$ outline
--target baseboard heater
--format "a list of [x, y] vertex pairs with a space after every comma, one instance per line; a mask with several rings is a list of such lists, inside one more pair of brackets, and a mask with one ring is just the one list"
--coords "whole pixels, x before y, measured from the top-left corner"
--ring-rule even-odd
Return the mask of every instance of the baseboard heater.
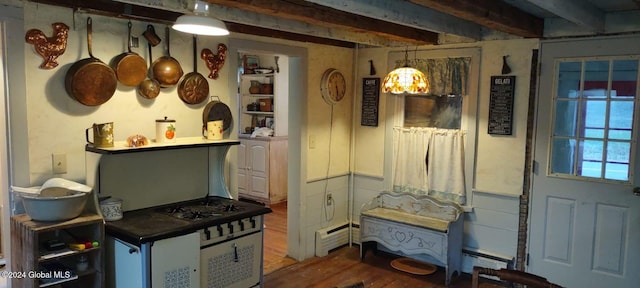
[[[473, 271], [473, 267], [476, 266], [495, 269], [514, 269], [514, 258], [512, 257], [501, 255], [494, 253], [477, 249], [465, 248], [464, 247], [462, 255], [462, 272], [471, 274]], [[492, 278], [491, 276], [486, 278]]]
[[346, 221], [344, 223], [336, 225], [321, 229], [316, 231], [316, 236], [315, 247], [316, 245], [315, 254], [316, 256], [320, 257], [328, 255], [329, 251], [340, 247], [349, 243], [349, 225]]

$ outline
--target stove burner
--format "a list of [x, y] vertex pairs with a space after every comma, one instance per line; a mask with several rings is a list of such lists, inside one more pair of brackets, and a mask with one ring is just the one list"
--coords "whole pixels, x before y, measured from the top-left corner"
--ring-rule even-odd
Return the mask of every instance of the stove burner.
[[212, 198], [206, 198], [201, 201], [197, 201], [188, 203], [179, 203], [171, 205], [167, 207], [161, 208], [157, 211], [161, 213], [166, 214], [181, 219], [192, 220], [196, 220], [222, 216], [243, 210], [242, 205], [234, 204], [234, 200], [230, 199]]
[[224, 206], [224, 211], [229, 212], [237, 211], [239, 209], [234, 205], [233, 204], [234, 203], [229, 204]]
[[178, 205], [174, 205], [169, 207], [168, 207], [164, 209], [163, 208], [164, 212], [165, 212], [169, 214], [181, 213], [188, 212], [184, 208]]
[[176, 217], [186, 219], [193, 220], [197, 220], [204, 219], [216, 216], [220, 216], [222, 214], [218, 214], [210, 212], [192, 211], [187, 211], [189, 212], [182, 213], [178, 215], [176, 215]]

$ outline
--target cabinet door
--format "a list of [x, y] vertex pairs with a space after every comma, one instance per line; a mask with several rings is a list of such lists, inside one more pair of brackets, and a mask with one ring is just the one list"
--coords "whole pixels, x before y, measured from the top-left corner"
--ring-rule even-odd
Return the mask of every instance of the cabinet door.
[[269, 171], [269, 142], [263, 141], [250, 141], [247, 148], [249, 155], [248, 164], [250, 168], [250, 187], [251, 191], [250, 194], [257, 197], [268, 199], [269, 195], [269, 185], [268, 181]]
[[113, 256], [115, 261], [114, 265], [115, 271], [115, 275], [110, 275], [108, 276], [115, 280], [115, 288], [128, 287], [144, 287], [143, 282], [144, 273], [142, 267], [143, 262], [140, 249], [131, 249], [130, 246], [123, 243], [117, 239], [113, 239], [114, 243], [113, 250]]
[[247, 176], [248, 166], [246, 161], [247, 159], [246, 155], [247, 151], [246, 146], [247, 148], [246, 141], [242, 140], [238, 146], [238, 175], [237, 179], [238, 185], [238, 192], [239, 196], [248, 195], [248, 192], [250, 189]]

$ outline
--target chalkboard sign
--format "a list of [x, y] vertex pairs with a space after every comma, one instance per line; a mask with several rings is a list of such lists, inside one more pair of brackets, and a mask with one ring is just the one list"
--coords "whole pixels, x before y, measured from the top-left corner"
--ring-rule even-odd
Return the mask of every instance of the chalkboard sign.
[[363, 96], [362, 101], [361, 124], [363, 126], [378, 126], [378, 113], [379, 115], [378, 107], [379, 103], [380, 83], [380, 78], [363, 78]]
[[492, 76], [491, 79], [490, 101], [488, 125], [488, 134], [508, 135], [512, 135], [513, 113], [515, 82], [515, 76]]

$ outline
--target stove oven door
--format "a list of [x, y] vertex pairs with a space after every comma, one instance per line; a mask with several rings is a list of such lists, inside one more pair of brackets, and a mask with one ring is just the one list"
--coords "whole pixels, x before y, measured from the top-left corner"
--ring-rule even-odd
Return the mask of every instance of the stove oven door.
[[151, 246], [151, 287], [168, 287], [183, 288], [200, 287], [199, 267], [200, 261], [200, 252], [198, 248], [200, 245], [200, 234], [197, 232], [189, 234], [156, 241]]
[[239, 287], [243, 288], [260, 286], [262, 271], [262, 232], [258, 232], [210, 246], [201, 247], [201, 287]]

